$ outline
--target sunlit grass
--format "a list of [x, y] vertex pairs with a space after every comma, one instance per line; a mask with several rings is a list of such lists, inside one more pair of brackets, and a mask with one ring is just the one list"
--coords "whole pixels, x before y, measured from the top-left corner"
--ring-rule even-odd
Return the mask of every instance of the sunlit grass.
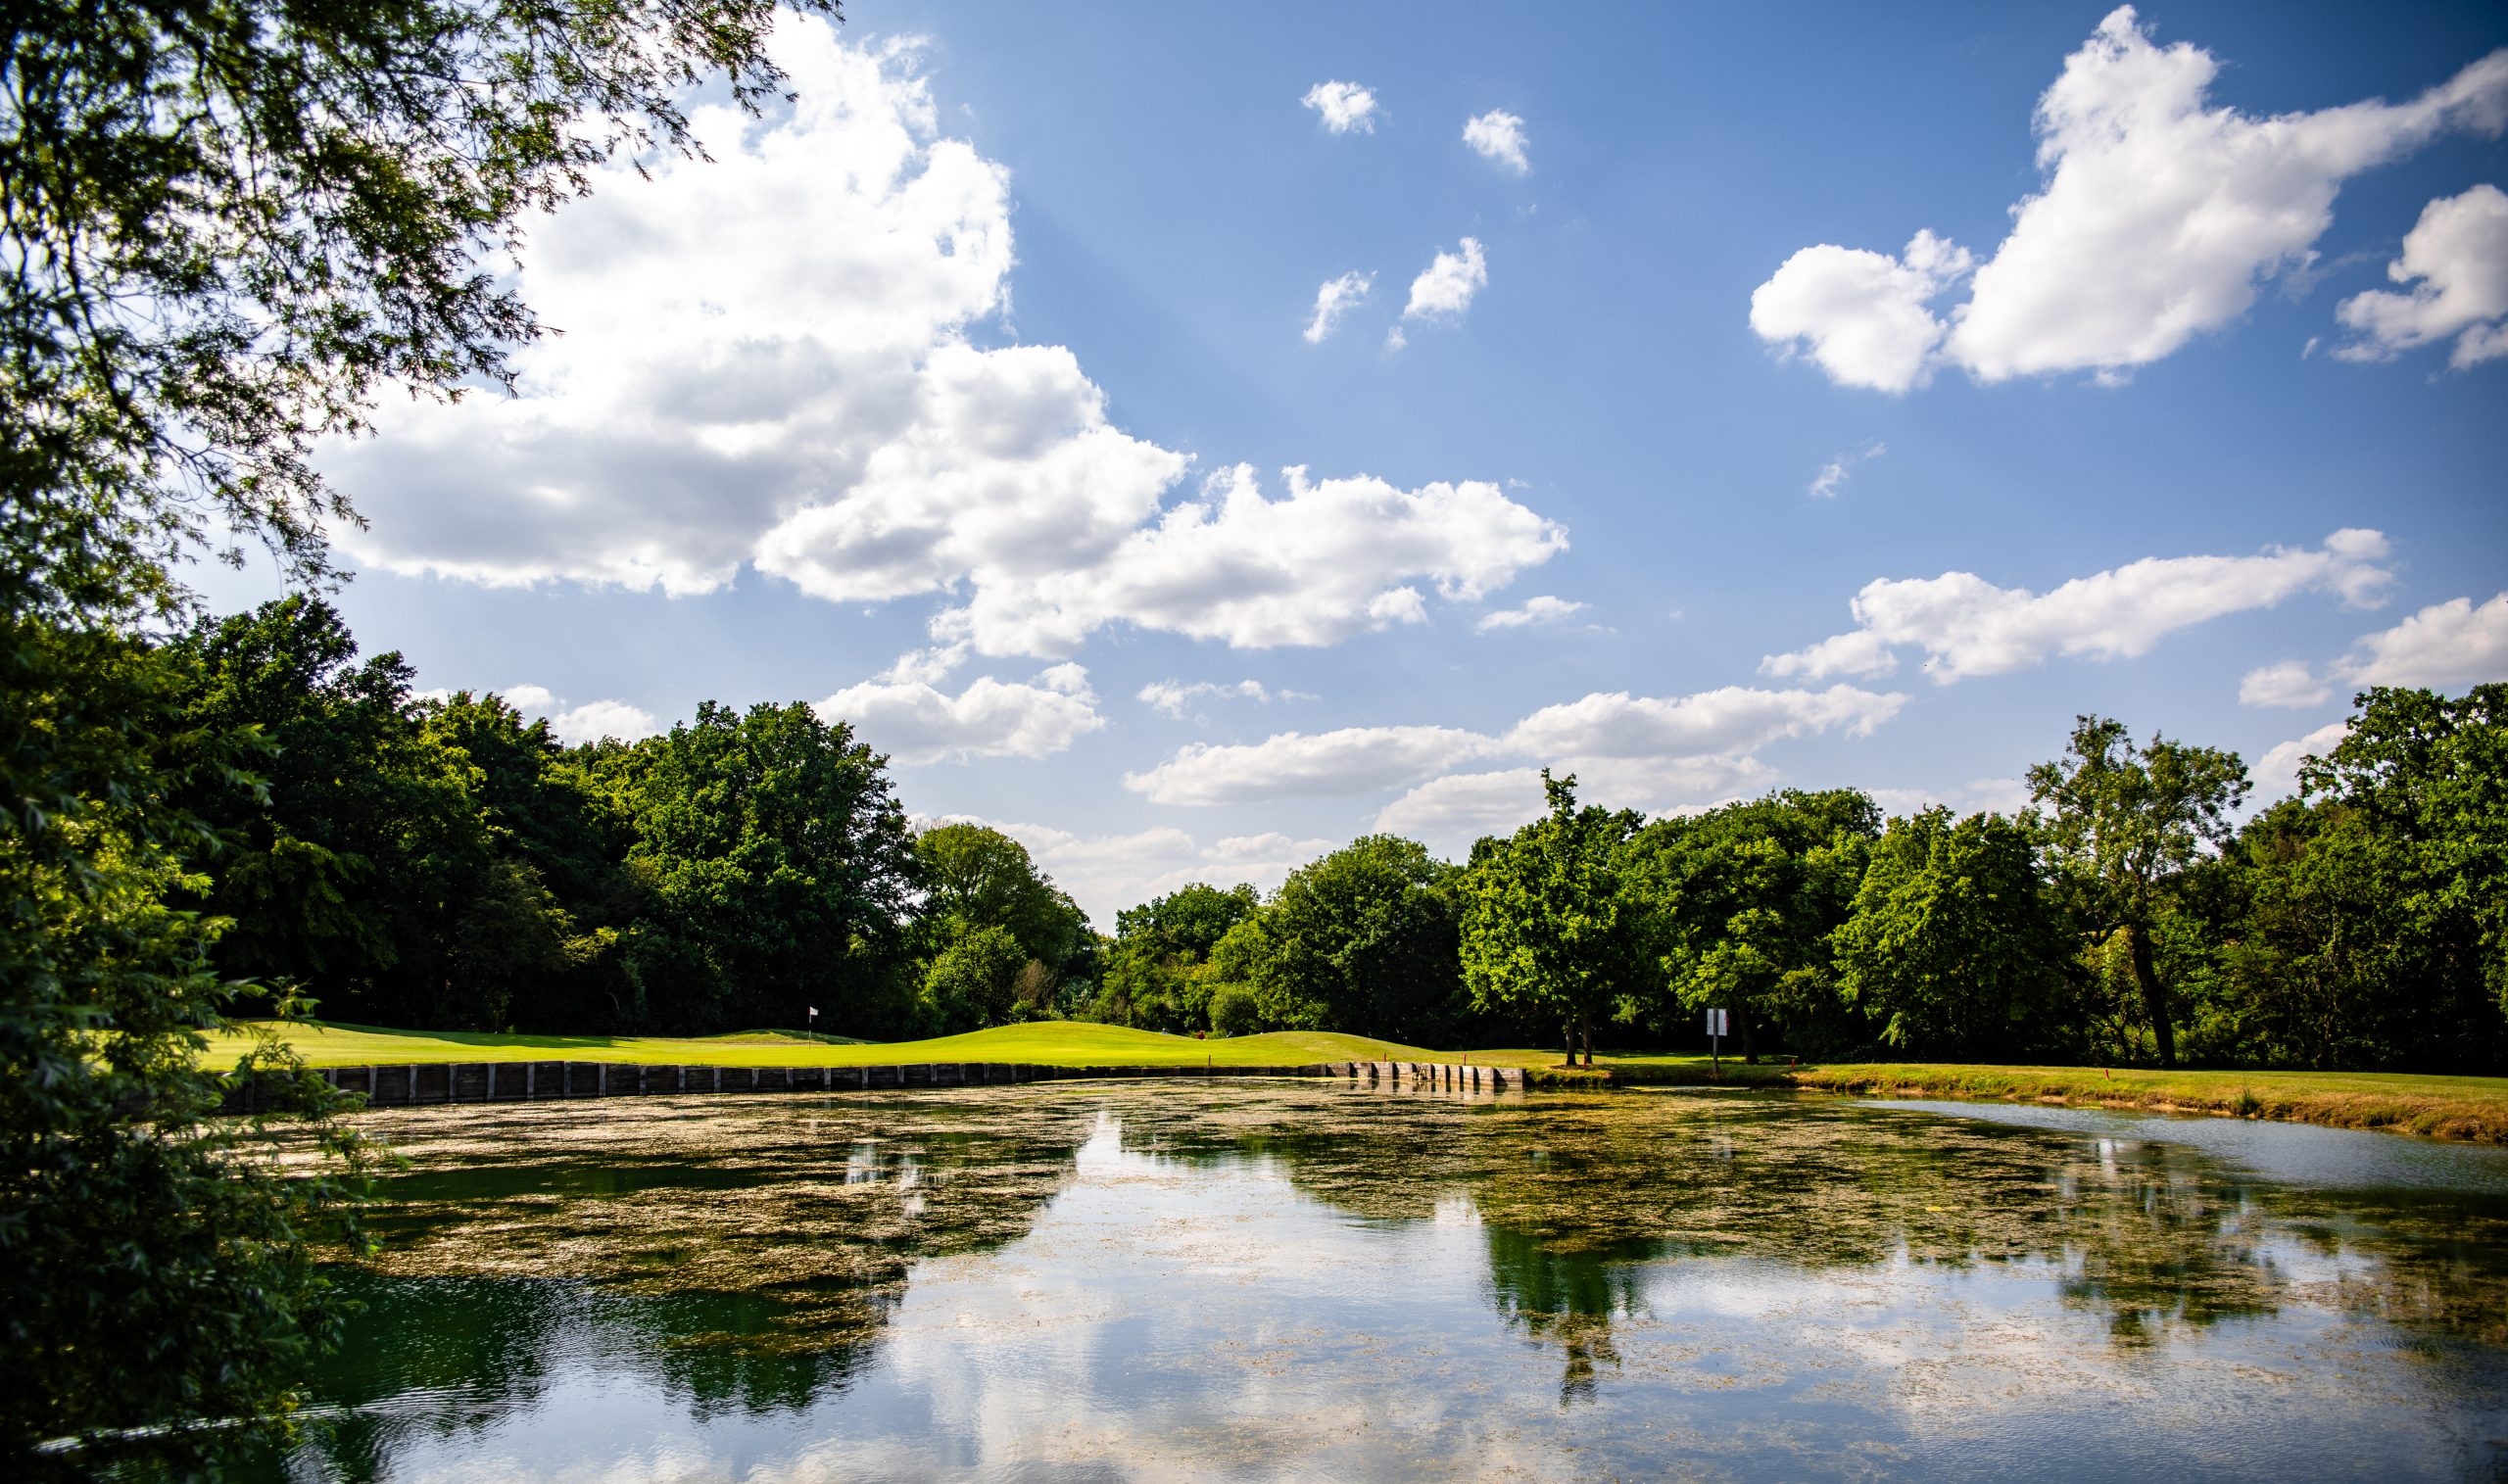
[[2384, 1128], [2450, 1138], [2508, 1144], [2508, 1077], [2294, 1071], [2197, 1071], [1930, 1064], [1843, 1064], [1799, 1070], [1787, 1079], [1795, 1085], [1833, 1090], [1982, 1100], [2028, 1101], [2239, 1116], [2363, 1128]]
[[[957, 1062], [1022, 1063], [1057, 1066], [1274, 1066], [1359, 1060], [1459, 1060], [1463, 1055], [1333, 1032], [1290, 1031], [1207, 1040], [1113, 1026], [1046, 1021], [917, 1041], [874, 1043], [774, 1030], [690, 1038], [538, 1035], [483, 1032], [414, 1031], [323, 1023], [276, 1024], [272, 1028], [313, 1067], [456, 1062], [587, 1061], [739, 1066], [838, 1066]], [[247, 1048], [244, 1034], [212, 1036], [211, 1064], [229, 1062]], [[1538, 1065], [1553, 1052], [1472, 1053], [1481, 1064]]]
[[[1378, 1060], [1459, 1062], [1538, 1070], [1561, 1066], [1556, 1049], [1435, 1050], [1337, 1032], [1286, 1031], [1240, 1037], [1202, 1039], [1092, 1023], [1045, 1022], [913, 1041], [878, 1043], [771, 1029], [701, 1037], [624, 1037], [403, 1030], [323, 1023], [274, 1024], [273, 1029], [313, 1067], [468, 1062], [575, 1061], [769, 1067], [987, 1062], [1070, 1067], [1256, 1067]], [[2235, 1115], [2508, 1143], [2508, 1078], [2364, 1073], [2189, 1071], [1904, 1063], [1791, 1067], [1773, 1059], [1757, 1065], [1688, 1053], [1606, 1053], [1596, 1063], [1616, 1080], [1796, 1087], [1840, 1092], [2062, 1104]], [[211, 1037], [209, 1065], [229, 1064], [248, 1047], [242, 1033]]]

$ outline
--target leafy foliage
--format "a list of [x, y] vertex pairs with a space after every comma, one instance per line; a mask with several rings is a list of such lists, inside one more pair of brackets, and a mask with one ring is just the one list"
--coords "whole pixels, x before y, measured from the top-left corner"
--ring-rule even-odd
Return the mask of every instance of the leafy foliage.
[[[508, 349], [540, 329], [500, 265], [519, 244], [519, 220], [586, 189], [593, 169], [617, 152], [697, 151], [676, 99], [693, 83], [719, 74], [746, 105], [769, 95], [781, 79], [763, 48], [779, 0], [657, 0], [638, 5], [406, 0], [384, 5], [308, 5], [269, 0], [32, 0], [12, 10], [0, 124], [1, 242], [12, 271], [0, 277], [0, 479], [13, 497], [0, 579], [53, 612], [171, 597], [166, 565], [216, 523], [270, 541], [308, 577], [326, 570], [323, 524], [355, 518], [348, 501], [326, 488], [309, 456], [315, 439], [361, 429], [373, 397], [388, 383], [451, 398], [471, 380], [503, 381]], [[793, 0], [799, 8], [834, 14], [833, 0]]]
[[1447, 1043], [1466, 1009], [1459, 956], [1461, 903], [1455, 890], [1458, 873], [1414, 841], [1391, 836], [1368, 836], [1292, 873], [1262, 913], [1259, 948], [1233, 976], [1252, 982], [1265, 1025], [1281, 1029], [1328, 1029], [1423, 1045]]
[[[168, 906], [168, 895], [204, 885], [185, 861], [210, 853], [211, 834], [175, 801], [210, 780], [240, 787], [263, 752], [248, 735], [202, 732], [183, 724], [182, 668], [173, 657], [113, 635], [17, 619], [0, 636], [0, 1446], [20, 1476], [88, 1474], [109, 1464], [172, 1473], [285, 1421], [310, 1359], [337, 1326], [340, 1306], [308, 1258], [307, 1239], [341, 1230], [366, 1150], [330, 1120], [337, 1100], [270, 1041], [228, 1075], [269, 1074], [285, 1111], [310, 1121], [311, 1145], [337, 1158], [303, 1178], [282, 1177], [265, 1123], [210, 1118], [229, 1078], [195, 1068], [207, 1031], [253, 986], [220, 978], [210, 957], [224, 921]], [[33, 1452], [62, 1439], [76, 1445], [70, 1453]], [[196, 1425], [240, 1418], [240, 1429]]]
[[2245, 827], [2224, 862], [2229, 903], [2215, 915], [2219, 988], [2207, 1010], [2206, 1054], [2217, 1061], [2337, 1069], [2492, 1070], [2508, 1059], [2508, 973], [2503, 973], [2502, 931], [2508, 897], [2508, 686], [2488, 685], [2455, 700], [2423, 691], [2380, 689], [2365, 693], [2345, 740], [2303, 772], [2304, 796], [2268, 809]]
[[2056, 1029], [2072, 945], [2066, 924], [2039, 868], [2035, 842], [2024, 827], [1990, 813], [1958, 819], [1938, 806], [1890, 823], [1872, 850], [1849, 918], [1834, 932], [1839, 986], [1846, 1000], [1879, 1020], [1881, 1041], [1898, 1050], [1936, 1059], [1992, 1060], [2041, 1050]]
[[693, 721], [632, 747], [603, 749], [592, 760], [593, 777], [616, 795], [635, 826], [626, 863], [650, 893], [625, 953], [643, 995], [641, 1011], [656, 1030], [708, 1030], [737, 1026], [800, 1025], [810, 1005], [842, 1007], [822, 1025], [848, 1033], [879, 1032], [911, 1025], [906, 933], [916, 878], [912, 845], [903, 811], [891, 792], [882, 762], [841, 723], [824, 723], [806, 703], [755, 705], [743, 714], [707, 701]]
[[[960, 822], [932, 827], [915, 836], [913, 850], [924, 897], [921, 932], [926, 955], [948, 951], [978, 932], [998, 929], [1015, 944], [1022, 958], [1004, 1014], [976, 1024], [995, 1024], [1004, 1018], [1031, 1019], [1054, 1013], [1058, 1004], [1084, 1002], [1094, 989], [1098, 940], [1078, 905], [1038, 871], [1025, 847], [1004, 834], [982, 825]], [[927, 996], [927, 1013], [938, 1013], [938, 1003]]]
[[1477, 852], [1462, 886], [1465, 903], [1461, 932], [1462, 971], [1475, 1005], [1553, 1017], [1565, 1024], [1570, 1049], [1580, 1042], [1590, 1065], [1596, 1025], [1618, 1003], [1651, 994], [1659, 979], [1645, 951], [1645, 907], [1623, 873], [1622, 849], [1641, 823], [1635, 814], [1575, 805], [1573, 777], [1556, 781], [1543, 771], [1549, 813]]
[[2122, 935], [2162, 1067], [2176, 1064], [2174, 1014], [2153, 940], [2177, 884], [2205, 851], [2226, 841], [2234, 831], [2230, 820], [2250, 787], [2243, 764], [2234, 753], [2171, 742], [2155, 734], [2147, 746], [2137, 748], [2122, 723], [2095, 716], [2080, 716], [2064, 759], [2035, 766], [2028, 776], [2034, 801], [2049, 811], [2042, 823], [2053, 867], [2086, 930], [2099, 939]]
[[1255, 916], [1261, 903], [1253, 886], [1241, 884], [1227, 889], [1196, 883], [1118, 914], [1117, 934], [1108, 950], [1100, 990], [1086, 1012], [1090, 1018], [1144, 1029], [1181, 1032], [1208, 1028], [1211, 993], [1221, 981], [1212, 960], [1215, 948], [1231, 929]]
[[1793, 790], [1648, 825], [1632, 839], [1628, 851], [1630, 876], [1648, 906], [1648, 939], [1671, 993], [1663, 999], [1626, 1006], [1623, 1018], [1651, 1022], [1658, 1034], [1672, 1029], [1665, 1018], [1712, 1005], [1726, 1009], [1746, 1056], [1755, 1059], [1761, 1026], [1781, 1028], [1788, 1045], [1800, 1050], [1845, 1051], [1865, 1040], [1859, 1021], [1846, 1016], [1830, 965], [1829, 934], [1845, 921], [1863, 874], [1870, 842], [1880, 832], [1880, 812], [1867, 795], [1846, 789], [1815, 793]]
[[962, 933], [931, 961], [923, 980], [923, 996], [934, 1031], [950, 1034], [1006, 1023], [1012, 1018], [1021, 971], [1032, 961], [1018, 939], [1003, 927], [984, 926]]

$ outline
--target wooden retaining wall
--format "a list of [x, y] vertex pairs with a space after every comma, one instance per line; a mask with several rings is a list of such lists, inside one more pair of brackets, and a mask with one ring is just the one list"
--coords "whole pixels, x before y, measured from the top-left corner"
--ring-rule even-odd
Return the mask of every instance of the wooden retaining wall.
[[[453, 1103], [529, 1101], [643, 1095], [794, 1092], [823, 1093], [919, 1087], [954, 1087], [1082, 1079], [1292, 1077], [1354, 1080], [1364, 1084], [1485, 1092], [1523, 1090], [1524, 1070], [1458, 1064], [1369, 1062], [1261, 1067], [1054, 1067], [1027, 1064], [952, 1063], [836, 1067], [743, 1067], [548, 1061], [463, 1064], [376, 1065], [320, 1070], [317, 1075], [341, 1089], [364, 1095], [369, 1106], [383, 1107]], [[257, 1081], [230, 1090], [221, 1112], [259, 1112], [270, 1105], [268, 1090]]]

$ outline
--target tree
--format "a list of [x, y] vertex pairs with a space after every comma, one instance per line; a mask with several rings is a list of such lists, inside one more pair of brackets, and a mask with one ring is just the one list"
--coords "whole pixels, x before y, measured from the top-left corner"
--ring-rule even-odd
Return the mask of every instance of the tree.
[[456, 933], [459, 974], [476, 977], [505, 1007], [506, 1020], [519, 1029], [568, 1033], [634, 1029], [641, 1002], [623, 954], [627, 936], [649, 896], [625, 863], [633, 827], [615, 798], [597, 787], [584, 761], [596, 748], [571, 751], [556, 742], [546, 719], [526, 719], [499, 696], [458, 692], [446, 698], [421, 701], [413, 709], [426, 739], [468, 759], [471, 801], [494, 856], [491, 879]]
[[1880, 813], [1868, 795], [1853, 790], [1789, 791], [1645, 826], [1627, 850], [1631, 887], [1645, 902], [1647, 934], [1670, 994], [1655, 1008], [1658, 1030], [1668, 1030], [1665, 1012], [1688, 1013], [1712, 1004], [1729, 1010], [1748, 1060], [1757, 1060], [1759, 1028], [1781, 1027], [1790, 1048], [1815, 1042], [1832, 1051], [1850, 1049], [1863, 1034], [1844, 1017], [1832, 971], [1829, 935], [1848, 916], [1871, 841], [1880, 832]]
[[2175, 1029], [2168, 989], [2159, 973], [2153, 935], [2181, 873], [2231, 836], [2230, 816], [2243, 800], [2249, 786], [2244, 765], [2234, 752], [2174, 742], [2154, 734], [2147, 747], [2137, 748], [2122, 723], [2093, 715], [2079, 717], [2065, 758], [2032, 767], [2028, 776], [2034, 803], [2048, 810], [2041, 822], [2057, 874], [2088, 932], [2098, 941], [2122, 933], [2161, 1066], [2176, 1065]]
[[1268, 1022], [1286, 1028], [1339, 1030], [1424, 1045], [1447, 1043], [1465, 999], [1458, 956], [1461, 908], [1452, 888], [1457, 869], [1432, 857], [1420, 843], [1395, 836], [1368, 836], [1291, 873], [1261, 915], [1264, 953], [1249, 970]]
[[2508, 686], [2490, 684], [2455, 699], [2428, 691], [2380, 688], [2361, 694], [2343, 741], [2302, 766], [2303, 794], [2257, 815], [2240, 834], [2224, 860], [2234, 901], [2214, 928], [2225, 992], [2214, 1012], [2226, 1052], [2249, 1064], [2473, 1072], [2496, 1068], [2508, 1045], [2501, 928], [2508, 877]]
[[1851, 1002], [1882, 1021], [1881, 1040], [1916, 1055], [1985, 1060], [2031, 1047], [2049, 1038], [2071, 949], [2062, 914], [2047, 888], [2030, 830], [1997, 815], [1979, 814], [1956, 820], [1939, 805], [1906, 819], [1892, 819], [1873, 849], [1850, 916], [1832, 934], [1842, 989]]
[[1095, 1018], [1157, 1030], [1185, 1031], [1209, 1026], [1209, 998], [1219, 980], [1211, 962], [1215, 948], [1234, 928], [1261, 912], [1260, 897], [1249, 884], [1224, 889], [1204, 884], [1194, 884], [1118, 914], [1117, 934], [1108, 953], [1099, 994], [1089, 1013]]
[[1064, 981], [1076, 978], [1085, 982], [1093, 966], [1095, 938], [1080, 907], [1037, 869], [1026, 847], [1006, 835], [984, 826], [960, 822], [929, 828], [915, 837], [914, 851], [923, 890], [923, 931], [928, 954], [939, 954], [975, 932], [995, 927], [1007, 933], [1023, 952], [1022, 971], [1034, 965], [1004, 1015], [1049, 1013]]
[[753, 705], [746, 714], [706, 701], [690, 724], [599, 758], [595, 776], [616, 790], [635, 827], [629, 862], [652, 895], [627, 955], [656, 1023], [675, 1031], [709, 1031], [746, 1026], [800, 1024], [807, 1006], [828, 1007], [827, 1025], [866, 1034], [899, 1029], [910, 1012], [906, 933], [917, 883], [910, 835], [879, 757], [853, 739], [848, 726], [823, 722], [806, 703]]
[[1549, 813], [1476, 854], [1462, 886], [1461, 960], [1466, 983], [1477, 1008], [1555, 1016], [1564, 1023], [1570, 1056], [1581, 1041], [1586, 1065], [1592, 1065], [1594, 1025], [1622, 997], [1637, 993], [1653, 979], [1645, 954], [1641, 902], [1624, 888], [1620, 854], [1639, 823], [1636, 815], [1575, 804], [1573, 776], [1558, 781], [1543, 771]]
[[294, 596], [229, 618], [200, 621], [172, 648], [196, 678], [185, 720], [212, 732], [256, 730], [272, 747], [253, 779], [217, 783], [186, 802], [218, 828], [222, 838], [207, 906], [237, 924], [219, 942], [218, 960], [230, 973], [299, 984], [321, 983], [333, 1017], [376, 1023], [491, 1030], [505, 1025], [510, 990], [506, 975], [473, 953], [457, 962], [455, 939], [505, 943], [507, 960], [556, 960], [560, 936], [548, 926], [537, 877], [501, 868], [472, 790], [476, 776], [467, 755], [427, 733], [410, 699], [411, 672], [397, 652], [357, 663], [358, 646], [329, 602]]
[[[248, 734], [199, 732], [183, 724], [186, 668], [174, 657], [110, 633], [56, 627], [19, 617], [0, 622], [0, 1452], [16, 1477], [95, 1477], [119, 1467], [146, 1476], [180, 1476], [221, 1450], [266, 1440], [296, 1403], [313, 1355], [335, 1334], [342, 1308], [306, 1245], [325, 1233], [356, 1239], [347, 1203], [357, 1191], [363, 1146], [329, 1121], [340, 1100], [267, 1040], [242, 1067], [201, 1068], [204, 1035], [255, 988], [219, 976], [211, 957], [223, 921], [168, 906], [168, 895], [206, 887], [186, 859], [213, 857], [215, 833], [173, 802], [214, 780], [238, 781], [265, 752]], [[335, 1159], [286, 1171], [266, 1123], [210, 1117], [236, 1075], [270, 1075], [307, 1149]]]
[[2360, 694], [2345, 738], [2324, 758], [2307, 760], [2301, 775], [2303, 790], [2359, 812], [2366, 827], [2405, 843], [2413, 858], [2404, 903], [2424, 933], [2457, 937], [2502, 1011], [2508, 1013], [2508, 683], [2489, 683], [2452, 699], [2432, 691], [2380, 687]]
[[1208, 1004], [1212, 1033], [1223, 1038], [1256, 1033], [1262, 1029], [1263, 1011], [1254, 992], [1241, 984], [1230, 982], [1217, 985]]
[[1022, 970], [1033, 962], [1017, 938], [1003, 927], [983, 925], [963, 933], [930, 962], [923, 981], [923, 998], [935, 1032], [952, 1034], [1006, 1023], [1010, 1018]]

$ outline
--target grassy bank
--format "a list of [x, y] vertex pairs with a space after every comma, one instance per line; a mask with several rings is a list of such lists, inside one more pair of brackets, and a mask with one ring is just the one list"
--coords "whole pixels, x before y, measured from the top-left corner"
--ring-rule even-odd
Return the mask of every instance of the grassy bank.
[[1916, 1064], [1856, 1064], [1775, 1071], [1786, 1085], [1861, 1094], [2054, 1103], [2063, 1105], [2261, 1118], [2353, 1128], [2392, 1130], [2457, 1140], [2508, 1145], [2508, 1078], [2355, 1073], [2178, 1071]]
[[[573, 1036], [414, 1031], [314, 1023], [280, 1026], [280, 1034], [314, 1067], [465, 1062], [581, 1061], [767, 1067], [985, 1062], [1067, 1066], [1276, 1066], [1357, 1060], [1462, 1062], [1529, 1069], [1537, 1086], [1591, 1085], [1596, 1082], [1786, 1087], [1853, 1094], [2010, 1101], [2263, 1118], [2508, 1145], [2508, 1078], [2345, 1073], [2161, 1071], [1930, 1064], [1756, 1065], [1685, 1054], [1636, 1053], [1601, 1056], [1596, 1073], [1563, 1071], [1555, 1049], [1439, 1051], [1333, 1032], [1283, 1032], [1206, 1040], [1095, 1024], [1054, 1022], [997, 1028], [947, 1037], [890, 1043], [806, 1038], [794, 1031], [761, 1031], [701, 1038]], [[231, 1063], [246, 1042], [241, 1035], [212, 1037], [210, 1064]]]
[[[996, 1028], [946, 1037], [889, 1043], [806, 1038], [798, 1032], [763, 1031], [696, 1038], [533, 1035], [479, 1032], [407, 1031], [378, 1028], [312, 1023], [279, 1026], [279, 1032], [312, 1067], [464, 1062], [580, 1061], [765, 1067], [884, 1065], [951, 1062], [1022, 1063], [1052, 1066], [1275, 1066], [1356, 1060], [1457, 1060], [1459, 1053], [1437, 1052], [1365, 1037], [1327, 1032], [1284, 1032], [1208, 1040], [1094, 1024], [1053, 1022]], [[245, 1049], [243, 1035], [212, 1036], [209, 1064], [229, 1063]], [[1530, 1065], [1545, 1053], [1473, 1054], [1483, 1064]]]

